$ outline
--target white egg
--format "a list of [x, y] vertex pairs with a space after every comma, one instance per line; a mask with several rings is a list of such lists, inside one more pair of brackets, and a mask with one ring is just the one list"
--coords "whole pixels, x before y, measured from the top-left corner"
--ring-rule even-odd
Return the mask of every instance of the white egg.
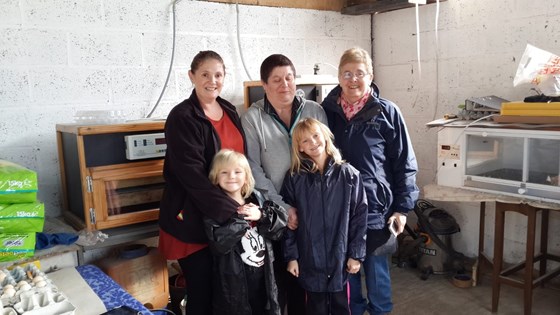
[[27, 291], [31, 289], [31, 285], [27, 283], [24, 284], [19, 287], [20, 292], [21, 291]]
[[47, 282], [43, 280], [39, 281], [35, 283], [36, 287], [40, 287], [39, 288], [43, 287], [47, 285]]
[[9, 297], [13, 297], [15, 295], [16, 291], [12, 286], [11, 288], [5, 289], [4, 288], [4, 292], [2, 296]]
[[41, 276], [38, 276], [34, 277], [32, 281], [34, 284], [40, 281], [42, 281], [45, 279]]
[[4, 286], [3, 289], [5, 291], [9, 289], [14, 289], [14, 286], [12, 284], [8, 284]]
[[5, 279], [7, 275], [2, 271], [0, 271], [0, 282], [1, 282]]
[[22, 280], [18, 282], [16, 286], [17, 289], [18, 287], [18, 289], [24, 285], [29, 284], [24, 280]]

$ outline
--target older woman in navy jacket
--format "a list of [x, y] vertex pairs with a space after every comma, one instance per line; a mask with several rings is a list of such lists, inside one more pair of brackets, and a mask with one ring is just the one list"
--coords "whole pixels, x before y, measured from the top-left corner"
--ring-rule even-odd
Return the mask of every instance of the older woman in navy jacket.
[[367, 302], [362, 295], [360, 274], [350, 276], [352, 315], [362, 315], [367, 308], [370, 314], [384, 314], [392, 311], [391, 289], [388, 254], [395, 248], [387, 243], [396, 244], [387, 227], [395, 221], [398, 226], [397, 233], [401, 233], [406, 223], [406, 215], [413, 208], [418, 195], [416, 183], [417, 163], [404, 120], [399, 108], [392, 102], [379, 96], [379, 90], [373, 82], [373, 70], [371, 56], [362, 48], [353, 48], [344, 52], [339, 63], [339, 86], [332, 90], [322, 104], [327, 115], [329, 126], [335, 137], [335, 144], [340, 150], [344, 159], [360, 172], [366, 191], [368, 203], [366, 258], [362, 269], [366, 274]]

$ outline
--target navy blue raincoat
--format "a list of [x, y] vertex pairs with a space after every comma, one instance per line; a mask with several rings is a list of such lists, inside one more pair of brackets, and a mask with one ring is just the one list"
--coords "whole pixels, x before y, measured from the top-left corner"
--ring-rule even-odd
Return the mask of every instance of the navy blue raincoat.
[[312, 173], [304, 171], [293, 174], [288, 173], [285, 178], [281, 193], [285, 201], [297, 209], [298, 219], [298, 227], [295, 231], [287, 229], [284, 244], [284, 257], [286, 261], [297, 260], [299, 267], [299, 274], [298, 281], [305, 290], [312, 292], [338, 292], [343, 290], [347, 280], [346, 261], [350, 258], [361, 261], [365, 260], [366, 246], [365, 238], [366, 232], [366, 225], [367, 203], [362, 181], [357, 170], [347, 163], [337, 164], [330, 160], [322, 174], [318, 172]]
[[[419, 193], [416, 183], [417, 163], [415, 155], [401, 111], [393, 102], [379, 97], [379, 88], [372, 82], [371, 96], [364, 106], [349, 122], [346, 118], [341, 107], [338, 102], [342, 89], [338, 86], [332, 90], [322, 104], [327, 115], [329, 126], [335, 137], [335, 144], [340, 150], [343, 158], [360, 172], [366, 191], [368, 203], [368, 214], [367, 223], [369, 239], [369, 231], [387, 229], [387, 220], [395, 212], [406, 214], [413, 209]], [[370, 248], [368, 238], [368, 253], [376, 248]]]

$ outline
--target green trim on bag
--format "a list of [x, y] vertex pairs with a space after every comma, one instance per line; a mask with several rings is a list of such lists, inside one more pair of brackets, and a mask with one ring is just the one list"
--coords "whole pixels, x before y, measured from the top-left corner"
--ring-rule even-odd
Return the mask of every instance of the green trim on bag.
[[0, 191], [0, 195], [5, 194], [11, 194], [28, 193], [34, 193], [38, 192], [38, 189], [35, 189], [31, 190], [18, 190]]

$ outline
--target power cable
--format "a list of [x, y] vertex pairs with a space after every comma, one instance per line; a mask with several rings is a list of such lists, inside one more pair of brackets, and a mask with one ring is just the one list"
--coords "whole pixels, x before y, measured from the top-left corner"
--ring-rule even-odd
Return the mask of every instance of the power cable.
[[239, 5], [237, 0], [236, 3], [236, 18], [237, 40], [240, 56], [244, 70], [246, 74], [250, 81], [252, 81], [252, 78], [246, 66], [241, 45], [240, 36], [239, 9]]
[[314, 74], [317, 75], [320, 70], [319, 64], [320, 65], [325, 65], [329, 66], [335, 70], [337, 71], [337, 75], [338, 73], [338, 67], [337, 67], [332, 64], [324, 62], [319, 62], [314, 64]]
[[435, 53], [436, 61], [435, 59], [436, 73], [436, 80], [435, 87], [436, 91], [435, 102], [434, 114], [433, 115], [432, 120], [435, 120], [437, 113], [438, 106], [439, 100], [439, 46], [438, 27], [439, 19], [440, 5], [440, 1], [436, 0], [436, 4], [435, 27]]
[[416, 40], [417, 44], [417, 56], [419, 75], [420, 80], [422, 72], [421, 69], [420, 42], [420, 35], [419, 16], [419, 5], [417, 1], [415, 5], [416, 26], [416, 30], [417, 36]]
[[145, 118], [150, 118], [158, 106], [165, 92], [172, 71], [174, 59], [175, 52], [176, 34], [176, 4], [183, 0], [175, 0], [172, 5], [172, 48], [170, 62], [168, 71], [166, 79], [161, 92], [155, 104], [146, 116]]
[[421, 90], [422, 80], [421, 62], [420, 47], [420, 36], [419, 15], [419, 4], [417, 1], [415, 4], [415, 8], [416, 30], [416, 37], [417, 53], [418, 73], [418, 77], [419, 81], [418, 83], [416, 95], [411, 107], [413, 108], [415, 107]]

